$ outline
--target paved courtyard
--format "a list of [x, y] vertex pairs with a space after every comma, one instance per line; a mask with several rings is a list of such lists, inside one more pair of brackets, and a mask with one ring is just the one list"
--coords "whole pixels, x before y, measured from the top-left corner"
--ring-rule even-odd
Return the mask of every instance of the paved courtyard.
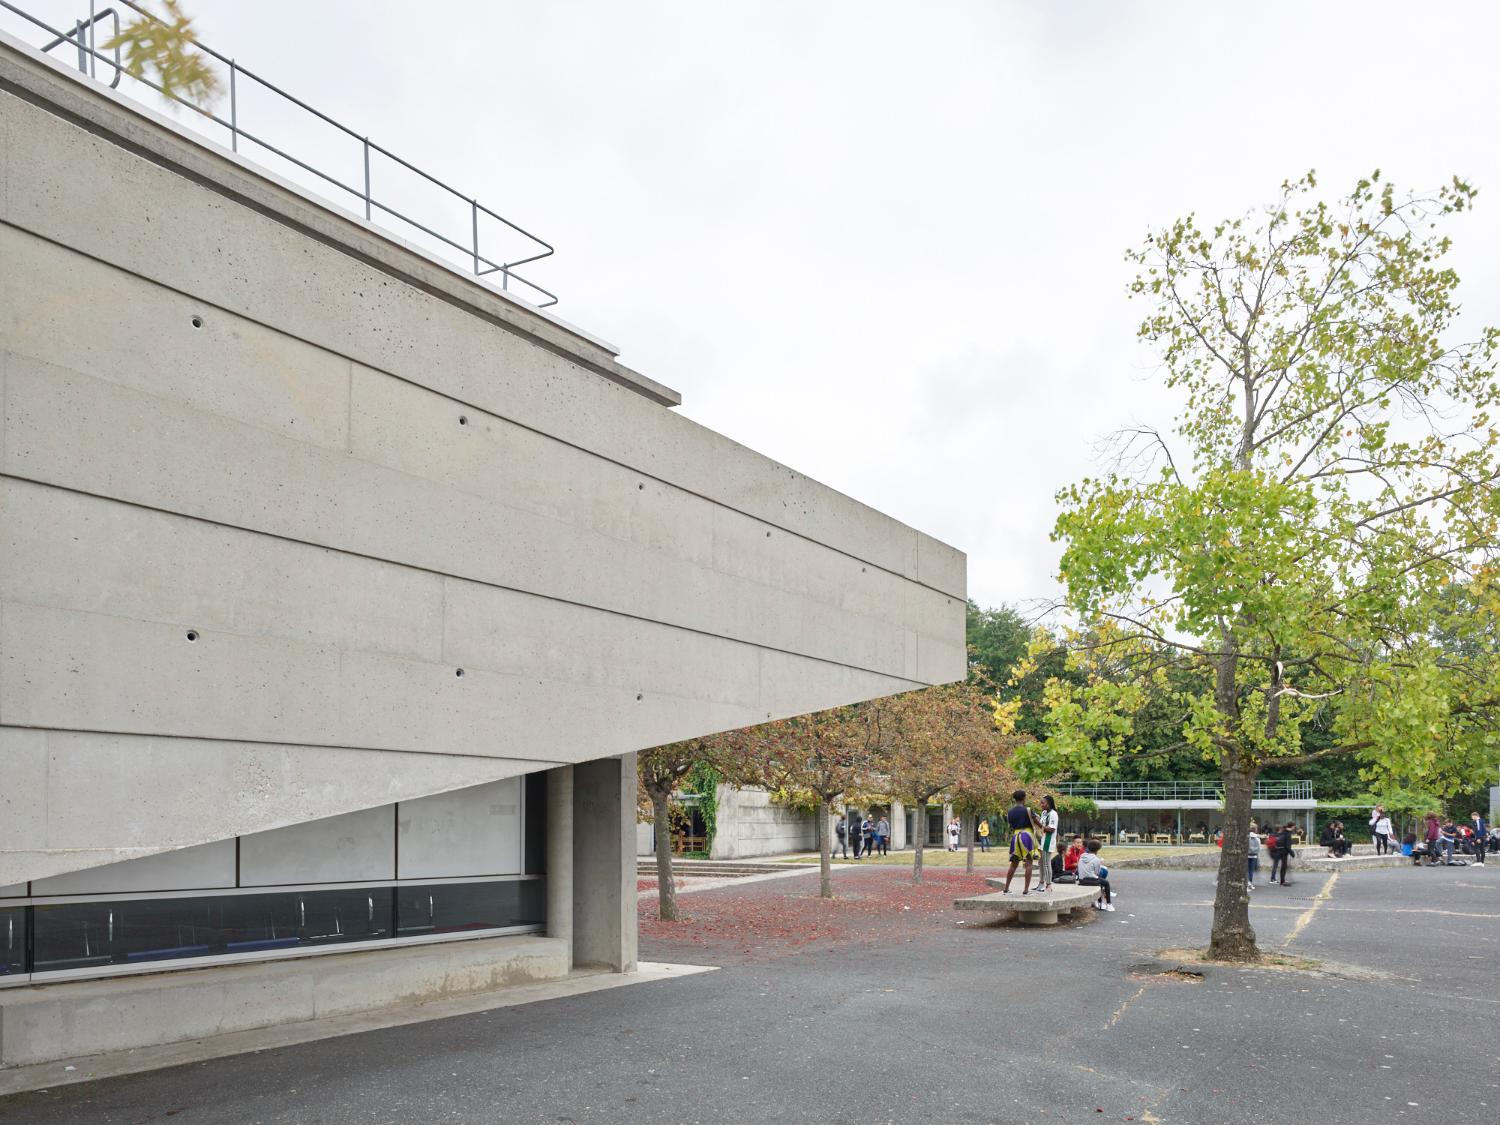
[[1155, 950], [1204, 943], [1213, 876], [1202, 872], [1121, 872], [1119, 910], [1050, 930], [979, 926], [948, 908], [954, 895], [984, 890], [981, 878], [954, 871], [930, 872], [926, 888], [913, 889], [900, 869], [874, 866], [838, 873], [839, 902], [815, 900], [815, 873], [683, 895], [687, 926], [643, 923], [642, 958], [719, 965], [717, 972], [334, 1039], [0, 1101], [0, 1120], [40, 1125], [159, 1122], [217, 1125], [407, 1122], [977, 1122], [1102, 1121], [1348, 1125], [1376, 1122], [1500, 1122], [1500, 863], [1483, 868], [1304, 874], [1290, 887], [1256, 891], [1252, 916], [1263, 946], [1328, 962], [1327, 974], [1206, 967], [1199, 983], [1156, 973]]

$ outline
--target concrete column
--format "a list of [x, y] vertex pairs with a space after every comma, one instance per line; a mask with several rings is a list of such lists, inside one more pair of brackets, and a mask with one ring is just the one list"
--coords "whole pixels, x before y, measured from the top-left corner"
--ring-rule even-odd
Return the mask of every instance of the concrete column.
[[547, 871], [547, 930], [550, 936], [568, 941], [570, 968], [572, 959], [574, 884], [574, 783], [572, 766], [561, 766], [546, 772], [547, 808], [546, 867]]
[[637, 960], [637, 924], [635, 842], [636, 754], [581, 763], [573, 767], [573, 947], [575, 964], [607, 967], [621, 973], [634, 970]]
[[908, 846], [906, 827], [906, 812], [903, 802], [893, 800], [890, 814], [892, 833], [892, 848], [899, 850]]

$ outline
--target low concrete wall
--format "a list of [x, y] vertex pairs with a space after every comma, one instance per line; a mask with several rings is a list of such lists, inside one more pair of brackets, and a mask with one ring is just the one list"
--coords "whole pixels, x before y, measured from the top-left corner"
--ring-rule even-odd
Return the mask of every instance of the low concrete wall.
[[[1217, 850], [1212, 853], [1183, 854], [1162, 856], [1136, 855], [1110, 857], [1107, 847], [1102, 855], [1106, 865], [1124, 870], [1157, 869], [1218, 870], [1220, 855]], [[1411, 858], [1398, 855], [1359, 855], [1342, 859], [1328, 858], [1320, 854], [1308, 854], [1300, 848], [1297, 855], [1291, 862], [1291, 872], [1304, 871], [1337, 871], [1395, 867], [1411, 864]], [[1262, 872], [1269, 872], [1270, 856], [1263, 851], [1260, 856]]]
[[774, 804], [766, 791], [758, 789], [738, 789], [721, 784], [718, 791], [718, 826], [711, 853], [712, 859], [738, 859], [811, 850], [817, 847], [816, 816]]
[[357, 952], [0, 990], [0, 1066], [13, 1066], [208, 1037], [231, 1032], [491, 991], [513, 984], [559, 978], [568, 975], [567, 942], [541, 936], [514, 936]]

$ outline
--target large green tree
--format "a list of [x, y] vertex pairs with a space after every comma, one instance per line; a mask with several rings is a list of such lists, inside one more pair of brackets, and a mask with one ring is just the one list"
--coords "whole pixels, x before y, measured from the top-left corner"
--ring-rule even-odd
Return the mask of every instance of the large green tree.
[[[1149, 469], [1128, 465], [1063, 490], [1056, 530], [1069, 607], [1086, 624], [1070, 656], [1084, 683], [1048, 682], [1046, 740], [1019, 752], [1029, 770], [1103, 776], [1135, 756], [1193, 751], [1223, 775], [1226, 832], [1214, 908], [1209, 954], [1242, 961], [1257, 956], [1245, 885], [1246, 840], [1253, 786], [1261, 771], [1350, 754], [1368, 782], [1473, 777], [1493, 769], [1500, 750], [1495, 723], [1500, 684], [1494, 639], [1500, 442], [1489, 414], [1497, 399], [1494, 329], [1457, 335], [1457, 276], [1446, 262], [1448, 221], [1471, 205], [1475, 191], [1459, 180], [1427, 196], [1399, 193], [1373, 175], [1336, 202], [1322, 201], [1312, 174], [1284, 185], [1269, 208], [1207, 226], [1190, 215], [1153, 234], [1129, 257], [1139, 270], [1130, 291], [1149, 306], [1139, 334], [1158, 350], [1166, 386], [1177, 395], [1182, 411], [1169, 429], [1135, 430], [1124, 440], [1153, 458]], [[1135, 725], [1154, 708], [1170, 713], [1181, 737], [1144, 748]]]

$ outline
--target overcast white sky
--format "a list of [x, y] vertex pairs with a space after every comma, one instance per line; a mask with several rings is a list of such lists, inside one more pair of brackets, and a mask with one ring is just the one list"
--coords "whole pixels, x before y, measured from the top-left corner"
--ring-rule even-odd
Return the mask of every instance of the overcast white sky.
[[1454, 227], [1471, 321], [1500, 321], [1500, 147], [1494, 143], [1500, 74], [1493, 55], [1500, 18], [1493, 5], [1381, 3], [779, 3], [457, 0], [184, 0], [204, 40], [557, 244], [558, 252], [535, 276], [564, 298], [556, 312], [618, 345], [623, 362], [683, 392], [683, 413], [967, 551], [971, 594], [983, 604], [1056, 596], [1053, 491], [1092, 470], [1097, 439], [1132, 419], [1168, 420], [1171, 410], [1153, 384], [1154, 358], [1135, 338], [1122, 249], [1184, 211], [1226, 216], [1268, 199], [1282, 180], [1315, 166], [1331, 192], [1377, 165], [1399, 183], [1431, 188], [1457, 171], [1482, 187], [1479, 209]]

